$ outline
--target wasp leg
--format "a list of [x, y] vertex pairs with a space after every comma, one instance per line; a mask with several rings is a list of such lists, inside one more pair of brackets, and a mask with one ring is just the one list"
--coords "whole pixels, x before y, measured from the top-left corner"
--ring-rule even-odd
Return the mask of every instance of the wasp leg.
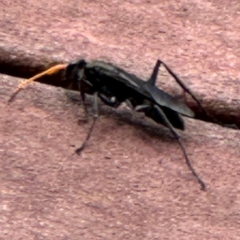
[[106, 95], [102, 93], [98, 93], [99, 98], [101, 99], [103, 103], [107, 105], [115, 108], [119, 107], [121, 103], [119, 102], [118, 101], [115, 96], [106, 96]]
[[223, 124], [217, 120], [217, 119], [210, 115], [208, 113], [204, 108], [201, 103], [197, 98], [191, 91], [178, 77], [163, 61], [159, 60], [164, 66], [167, 70], [173, 77], [177, 83], [181, 86], [183, 90], [189, 94], [196, 102], [198, 105], [198, 106], [204, 114], [209, 120], [222, 126], [226, 126], [227, 125]]
[[88, 122], [89, 118], [88, 115], [89, 117], [88, 112], [88, 111], [85, 99], [85, 94], [81, 92], [81, 94], [80, 92], [82, 102], [84, 107], [84, 115], [85, 115], [83, 119], [84, 122]]
[[147, 104], [142, 104], [144, 105], [137, 105], [134, 109], [135, 111], [140, 112], [146, 112], [144, 111], [148, 109], [151, 107]]
[[158, 60], [162, 65], [163, 63], [163, 65], [169, 73], [174, 79], [181, 87], [184, 91], [188, 93], [196, 102], [203, 112], [208, 116], [208, 115], [203, 107], [201, 103], [197, 98], [191, 91], [179, 78], [168, 66], [168, 65], [163, 62], [164, 61]]
[[83, 89], [84, 89], [83, 85], [83, 81], [78, 81], [78, 87], [80, 91], [80, 96], [84, 109], [84, 116], [83, 118], [79, 120], [79, 125], [82, 122], [87, 123], [89, 120], [89, 118], [87, 106], [85, 99], [85, 93]]
[[97, 97], [98, 93], [96, 91], [94, 94], [94, 108], [93, 121], [88, 133], [82, 145], [77, 150], [76, 148], [76, 153], [79, 154], [81, 153], [86, 146], [90, 138], [92, 132], [94, 128], [94, 127], [99, 115], [98, 112], [98, 95]]
[[205, 184], [196, 172], [191, 164], [191, 163], [188, 157], [187, 153], [183, 144], [181, 141], [179, 134], [176, 132], [172, 125], [169, 121], [164, 113], [161, 108], [156, 105], [154, 105], [154, 108], [158, 111], [162, 118], [165, 124], [170, 130], [178, 142], [183, 152], [186, 162], [187, 166], [188, 166], [192, 173], [198, 181], [201, 186], [201, 189], [204, 190], [206, 189], [206, 185]]
[[155, 85], [157, 78], [157, 77], [161, 63], [160, 59], [159, 61], [158, 59], [157, 61], [154, 68], [150, 78], [147, 82], [152, 86], [156, 86]]

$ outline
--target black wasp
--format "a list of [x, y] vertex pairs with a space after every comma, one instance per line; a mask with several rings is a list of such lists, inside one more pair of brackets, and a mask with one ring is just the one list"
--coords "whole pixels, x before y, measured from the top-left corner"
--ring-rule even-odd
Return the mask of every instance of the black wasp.
[[85, 140], [81, 147], [76, 150], [78, 154], [85, 148], [88, 141], [94, 128], [94, 126], [99, 115], [98, 110], [98, 97], [105, 104], [112, 107], [117, 108], [120, 104], [124, 102], [133, 110], [144, 113], [148, 117], [161, 124], [169, 128], [180, 145], [189, 168], [200, 184], [202, 189], [205, 190], [206, 186], [194, 169], [191, 164], [185, 149], [182, 143], [179, 135], [174, 128], [184, 130], [184, 122], [181, 116], [182, 115], [193, 118], [194, 114], [190, 108], [188, 108], [186, 104], [169, 94], [160, 89], [156, 85], [156, 81], [160, 66], [163, 65], [171, 76], [175, 79], [185, 92], [189, 93], [202, 109], [201, 104], [194, 95], [170, 68], [161, 60], [157, 60], [157, 61], [150, 77], [147, 81], [144, 81], [133, 74], [129, 73], [122, 69], [112, 64], [99, 61], [86, 62], [85, 60], [81, 59], [67, 64], [61, 64], [49, 69], [42, 73], [35, 76], [19, 86], [10, 99], [11, 102], [19, 90], [40, 76], [47, 74], [51, 74], [62, 69], [66, 69], [66, 80], [70, 83], [74, 85], [79, 89], [81, 98], [84, 106], [86, 117], [88, 113], [85, 101], [85, 95], [89, 94], [94, 96], [94, 103], [93, 107], [94, 111], [93, 118], [93, 122]]

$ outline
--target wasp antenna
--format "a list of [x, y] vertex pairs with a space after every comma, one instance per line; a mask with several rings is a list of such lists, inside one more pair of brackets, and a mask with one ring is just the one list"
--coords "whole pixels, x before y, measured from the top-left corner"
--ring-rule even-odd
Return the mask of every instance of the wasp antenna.
[[12, 95], [8, 102], [12, 102], [18, 93], [18, 92], [24, 88], [32, 82], [41, 77], [47, 75], [51, 75], [58, 72], [59, 71], [65, 69], [69, 65], [67, 64], [59, 64], [47, 69], [47, 70], [40, 73], [25, 81], [19, 84], [18, 86]]

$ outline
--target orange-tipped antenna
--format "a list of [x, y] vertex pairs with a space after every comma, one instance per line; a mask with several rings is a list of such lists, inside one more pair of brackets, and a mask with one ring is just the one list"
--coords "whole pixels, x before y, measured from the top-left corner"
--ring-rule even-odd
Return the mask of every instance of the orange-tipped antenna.
[[61, 70], [66, 69], [66, 66], [67, 68], [68, 64], [59, 64], [57, 65], [56, 65], [43, 72], [40, 73], [25, 81], [19, 84], [19, 85], [16, 89], [11, 97], [8, 102], [12, 102], [14, 98], [15, 98], [19, 91], [26, 87], [28, 85], [32, 82], [41, 77], [45, 75], [51, 75], [55, 73], [56, 73]]

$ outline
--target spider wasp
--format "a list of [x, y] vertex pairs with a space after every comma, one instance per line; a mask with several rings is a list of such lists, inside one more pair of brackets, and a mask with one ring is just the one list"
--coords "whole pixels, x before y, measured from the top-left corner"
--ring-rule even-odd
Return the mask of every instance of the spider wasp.
[[184, 146], [179, 135], [175, 129], [184, 130], [184, 122], [181, 116], [182, 115], [193, 118], [194, 114], [188, 106], [173, 96], [156, 87], [156, 81], [160, 66], [163, 65], [168, 72], [176, 81], [184, 91], [191, 95], [191, 96], [198, 104], [201, 109], [204, 109], [196, 97], [168, 66], [162, 60], [157, 60], [150, 77], [146, 82], [136, 76], [112, 64], [101, 61], [96, 61], [88, 62], [82, 58], [78, 60], [67, 64], [59, 64], [33, 77], [26, 81], [17, 88], [10, 99], [9, 102], [13, 100], [17, 93], [31, 82], [44, 75], [50, 75], [60, 70], [64, 69], [66, 74], [66, 80], [75, 85], [80, 92], [80, 95], [85, 111], [86, 118], [88, 116], [88, 112], [85, 100], [86, 94], [93, 95], [94, 99], [94, 103], [93, 107], [94, 111], [92, 124], [82, 146], [75, 151], [79, 154], [84, 149], [91, 135], [99, 115], [98, 108], [98, 97], [106, 105], [115, 108], [119, 107], [121, 103], [125, 102], [132, 110], [139, 112], [143, 112], [146, 116], [159, 123], [167, 127], [172, 133], [182, 149], [187, 165], [201, 186], [202, 191], [206, 189], [205, 183], [203, 181], [196, 172], [191, 164]]

